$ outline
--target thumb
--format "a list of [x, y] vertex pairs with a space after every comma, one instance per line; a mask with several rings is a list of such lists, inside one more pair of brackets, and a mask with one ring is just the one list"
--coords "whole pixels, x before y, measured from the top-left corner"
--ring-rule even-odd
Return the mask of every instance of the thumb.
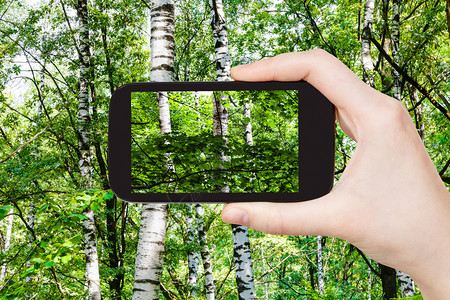
[[236, 203], [228, 204], [222, 211], [222, 219], [224, 222], [246, 226], [256, 230], [272, 234], [291, 235], [315, 235], [338, 236], [340, 231], [338, 217], [340, 216], [338, 213], [339, 206], [335, 198], [332, 192], [322, 197], [311, 201], [291, 203], [258, 202], [248, 203]]

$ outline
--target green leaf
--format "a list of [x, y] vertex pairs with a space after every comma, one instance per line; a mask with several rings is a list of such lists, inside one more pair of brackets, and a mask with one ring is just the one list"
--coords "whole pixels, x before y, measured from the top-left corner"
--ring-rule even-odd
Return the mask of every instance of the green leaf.
[[90, 204], [90, 207], [93, 211], [97, 211], [99, 208], [99, 204], [95, 202], [93, 202]]
[[56, 262], [52, 261], [51, 261], [44, 263], [44, 266], [49, 268], [53, 266], [52, 265]]
[[1, 220], [7, 216], [9, 212], [13, 207], [9, 205], [5, 205], [7, 206], [0, 207], [0, 220]]
[[38, 211], [38, 212], [42, 212], [46, 210], [48, 206], [48, 204], [46, 204], [42, 206]]
[[67, 263], [72, 259], [72, 256], [71, 255], [67, 255], [63, 257], [62, 256], [61, 261], [66, 264]]
[[110, 200], [114, 197], [114, 193], [111, 191], [107, 191], [103, 196], [104, 199], [106, 200]]

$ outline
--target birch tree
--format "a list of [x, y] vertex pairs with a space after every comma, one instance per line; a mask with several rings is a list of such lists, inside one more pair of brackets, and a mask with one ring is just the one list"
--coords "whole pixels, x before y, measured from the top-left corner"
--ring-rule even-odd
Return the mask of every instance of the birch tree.
[[[393, 0], [393, 9], [392, 32], [392, 56], [395, 63], [399, 65], [399, 56], [400, 52], [399, 48], [400, 40], [400, 26], [401, 4], [401, 0]], [[396, 274], [402, 297], [410, 297], [414, 296], [414, 283], [411, 277], [402, 271], [396, 270]], [[392, 71], [393, 83], [393, 97], [399, 101], [401, 101], [402, 90], [400, 74], [393, 67]]]
[[[133, 300], [146, 299], [158, 299], [160, 279], [161, 278], [167, 217], [168, 204], [143, 204], [142, 209], [138, 243], [135, 264], [135, 275], [133, 293]], [[172, 81], [174, 58], [174, 0], [156, 0], [151, 2], [151, 10], [150, 14], [151, 22], [151, 70], [150, 75], [151, 81]], [[161, 92], [157, 95], [159, 111], [160, 131], [162, 135], [166, 134], [171, 132], [170, 111], [167, 92]]]
[[197, 226], [194, 226], [194, 210], [195, 208], [193, 204], [187, 204], [187, 212], [186, 219], [187, 227], [188, 243], [190, 247], [188, 253], [188, 275], [189, 295], [193, 297], [197, 297], [198, 273], [198, 268], [200, 261], [199, 253], [196, 248], [197, 241], [198, 239], [196, 233]]
[[[4, 252], [8, 252], [10, 248], [11, 238], [12, 234], [12, 230], [14, 218], [14, 214], [13, 213], [14, 211], [12, 207], [8, 212], [6, 233], [4, 241], [3, 250]], [[5, 277], [7, 269], [7, 264], [6, 262], [2, 264], [0, 275], [0, 282], [2, 282], [4, 277]]]
[[[374, 75], [374, 63], [371, 54], [371, 49], [372, 27], [375, 4], [375, 0], [366, 0], [364, 7], [363, 26], [361, 37], [361, 59], [363, 67], [363, 78], [366, 83], [373, 88], [375, 88]], [[395, 275], [395, 270], [387, 266], [379, 264], [379, 274], [382, 281], [383, 293], [384, 298], [388, 299], [396, 296], [396, 283], [394, 273]], [[386, 9], [387, 2], [385, 1], [383, 9]]]
[[[188, 242], [191, 247], [188, 252], [188, 275], [189, 295], [193, 297], [197, 297], [198, 279], [198, 269], [200, 262], [200, 257], [199, 253], [196, 248], [199, 239], [198, 224], [198, 220], [203, 221], [203, 215], [197, 217], [197, 205], [191, 204], [187, 204], [187, 214], [186, 218], [187, 228]], [[197, 115], [198, 126], [201, 130], [201, 117], [199, 109], [199, 93], [195, 91], [194, 97], [195, 103], [195, 107]], [[211, 265], [209, 253], [209, 249], [207, 249], [207, 254], [205, 254], [206, 259], [209, 260], [209, 266]], [[206, 233], [202, 232], [202, 237], [206, 238]], [[212, 275], [212, 271], [208, 270], [210, 271], [208, 275]], [[202, 223], [202, 231], [204, 227]], [[214, 293], [214, 286], [212, 290]]]
[[370, 39], [372, 34], [373, 14], [374, 12], [375, 0], [366, 0], [364, 7], [364, 16], [362, 32], [361, 37], [361, 59], [363, 66], [363, 79], [369, 86], [374, 87], [374, 74], [373, 72], [374, 68], [374, 64], [371, 55], [371, 43]]
[[[238, 288], [239, 299], [255, 299], [255, 291], [252, 272], [252, 268], [250, 244], [247, 227], [239, 225], [232, 225], [233, 239], [234, 258], [236, 269], [236, 281]], [[217, 81], [227, 81], [231, 80], [230, 71], [230, 61], [228, 47], [228, 34], [222, 0], [209, 0], [209, 4], [211, 12], [211, 25], [213, 32], [215, 47], [216, 70], [217, 74]], [[226, 144], [226, 137], [228, 130], [228, 114], [227, 110], [223, 105], [224, 97], [213, 97], [213, 135], [222, 135]], [[229, 186], [225, 185], [220, 188], [220, 192], [225, 193], [229, 193]], [[229, 159], [222, 154], [220, 158], [221, 162]]]
[[[91, 160], [90, 141], [90, 126], [89, 95], [88, 91], [90, 75], [90, 60], [89, 31], [87, 0], [78, 0], [76, 7], [79, 25], [79, 82], [78, 105], [78, 127], [79, 149], [80, 188], [87, 190], [93, 187]], [[100, 282], [96, 233], [94, 214], [91, 208], [88, 205], [84, 210], [83, 228], [85, 240], [86, 272], [88, 290], [89, 298], [94, 300], [101, 299]]]
[[322, 236], [317, 236], [317, 258], [318, 278], [318, 284], [319, 294], [322, 295], [324, 294], [324, 289], [325, 285], [324, 280], [324, 272], [322, 254]]
[[203, 205], [199, 203], [195, 203], [196, 217], [196, 223], [198, 231], [199, 236], [200, 248], [200, 252], [203, 262], [205, 277], [206, 299], [209, 300], [215, 300], [215, 287], [213, 274], [212, 267], [212, 263], [208, 244], [207, 239], [207, 235], [204, 224], [204, 212]]

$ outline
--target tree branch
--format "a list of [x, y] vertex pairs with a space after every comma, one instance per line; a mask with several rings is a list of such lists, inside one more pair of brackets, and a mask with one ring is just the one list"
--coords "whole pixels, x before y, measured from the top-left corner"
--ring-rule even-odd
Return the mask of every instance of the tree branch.
[[373, 268], [373, 267], [369, 261], [366, 256], [359, 248], [355, 247], [355, 248], [359, 254], [360, 254], [367, 264], [371, 270], [374, 274], [381, 278], [381, 274]]
[[383, 48], [373, 36], [371, 39], [372, 42], [383, 56], [396, 71], [408, 82], [420, 92], [427, 98], [429, 99], [430, 103], [443, 113], [446, 118], [450, 121], [450, 112], [448, 111], [441, 105], [437, 101], [429, 92], [428, 90], [421, 85], [406, 73], [400, 66], [396, 64], [390, 56], [385, 52]]
[[4, 163], [5, 162], [14, 155], [18, 152], [24, 147], [29, 144], [46, 131], [52, 123], [55, 118], [60, 115], [61, 112], [60, 112], [55, 116], [53, 117], [44, 129], [43, 129], [26, 142], [21, 145], [15, 150], [5, 158], [2, 160], [0, 160], [0, 163]]
[[311, 23], [315, 30], [316, 31], [317, 31], [320, 36], [320, 37], [330, 50], [332, 54], [336, 57], [337, 57], [337, 55], [335, 50], [324, 38], [317, 24], [311, 14], [309, 10], [309, 2], [307, 5], [305, 0], [303, 3], [309, 19]]
[[65, 299], [65, 294], [60, 281], [53, 266], [50, 268], [51, 272], [52, 273], [54, 278], [59, 291], [60, 292], [63, 299]]

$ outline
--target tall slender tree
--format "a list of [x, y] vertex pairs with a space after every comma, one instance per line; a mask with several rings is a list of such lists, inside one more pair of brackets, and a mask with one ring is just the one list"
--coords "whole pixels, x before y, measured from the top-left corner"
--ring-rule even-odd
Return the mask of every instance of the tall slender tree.
[[364, 15], [362, 31], [361, 36], [361, 59], [363, 66], [363, 79], [369, 86], [374, 87], [374, 64], [371, 55], [371, 43], [370, 39], [372, 35], [373, 13], [374, 15], [375, 0], [366, 0], [364, 7]]
[[[363, 24], [361, 39], [361, 59], [363, 67], [363, 78], [366, 83], [373, 88], [375, 88], [374, 75], [374, 62], [371, 53], [371, 47], [372, 29], [375, 5], [375, 0], [366, 0], [364, 7]], [[380, 276], [382, 281], [383, 295], [384, 299], [388, 299], [396, 296], [396, 282], [394, 274], [395, 274], [395, 270], [387, 266], [379, 264]], [[384, 1], [383, 6], [383, 11], [387, 14], [388, 1]]]
[[[236, 269], [236, 281], [238, 289], [239, 299], [254, 299], [256, 295], [253, 281], [251, 255], [250, 244], [247, 227], [239, 225], [232, 225], [233, 239], [234, 258]], [[211, 12], [211, 25], [213, 32], [215, 47], [215, 52], [217, 79], [219, 81], [227, 81], [231, 80], [230, 71], [230, 62], [228, 44], [228, 34], [222, 0], [209, 0], [209, 4]], [[225, 143], [228, 130], [228, 110], [223, 106], [224, 96], [213, 97], [213, 134], [222, 136]], [[220, 192], [229, 193], [229, 186], [225, 185], [220, 188]], [[223, 153], [219, 160], [226, 162], [228, 159]]]
[[[90, 126], [91, 120], [89, 106], [89, 89], [91, 61], [89, 34], [89, 26], [87, 0], [78, 0], [76, 4], [77, 15], [79, 24], [79, 82], [78, 105], [78, 128], [79, 150], [80, 188], [87, 191], [93, 187], [92, 169], [91, 162], [92, 155], [90, 149], [91, 144], [90, 137]], [[100, 281], [95, 220], [93, 212], [89, 205], [82, 211], [85, 217], [83, 220], [83, 227], [85, 240], [86, 272], [89, 298], [94, 300], [101, 299]]]
[[[401, 5], [401, 0], [393, 0], [393, 4], [392, 35], [392, 57], [395, 63], [399, 66], [400, 42], [400, 27]], [[396, 273], [398, 282], [402, 297], [410, 297], [414, 296], [414, 283], [411, 277], [407, 274], [396, 269]], [[402, 85], [400, 75], [398, 71], [393, 68], [392, 70], [393, 84], [393, 97], [399, 101], [401, 101], [402, 91]]]
[[198, 275], [198, 268], [200, 261], [199, 253], [196, 247], [198, 241], [197, 234], [197, 226], [194, 226], [194, 208], [195, 210], [194, 204], [188, 204], [186, 217], [188, 241], [189, 246], [188, 255], [188, 274], [189, 295], [193, 297], [197, 297]]
[[[3, 250], [6, 254], [10, 249], [11, 238], [12, 234], [12, 230], [14, 218], [14, 212], [13, 208], [11, 208], [8, 213], [7, 221], [8, 219], [8, 221], [6, 229], [6, 234], [4, 240]], [[2, 264], [0, 274], [0, 282], [2, 282], [4, 277], [5, 277], [7, 269], [7, 264], [6, 262]]]
[[318, 284], [319, 294], [322, 295], [324, 294], [325, 285], [324, 278], [324, 274], [323, 259], [322, 254], [323, 256], [322, 247], [322, 241], [323, 237], [321, 236], [317, 236], [317, 268], [318, 280]]
[[199, 203], [195, 203], [195, 209], [196, 223], [199, 236], [200, 249], [200, 253], [203, 261], [203, 265], [205, 274], [205, 278], [206, 300], [215, 300], [215, 286], [213, 273], [212, 266], [212, 260], [211, 260], [206, 231], [204, 221], [204, 212], [203, 205]]
[[[138, 245], [136, 254], [135, 267], [135, 276], [133, 292], [133, 300], [146, 299], [158, 299], [160, 280], [162, 271], [168, 204], [143, 204], [141, 216]], [[174, 0], [154, 0], [151, 4], [151, 10], [150, 14], [151, 20], [151, 70], [150, 75], [151, 81], [172, 81], [174, 60]], [[160, 131], [162, 135], [166, 134], [171, 132], [170, 112], [168, 96], [167, 92], [161, 92], [157, 95], [159, 111]]]

